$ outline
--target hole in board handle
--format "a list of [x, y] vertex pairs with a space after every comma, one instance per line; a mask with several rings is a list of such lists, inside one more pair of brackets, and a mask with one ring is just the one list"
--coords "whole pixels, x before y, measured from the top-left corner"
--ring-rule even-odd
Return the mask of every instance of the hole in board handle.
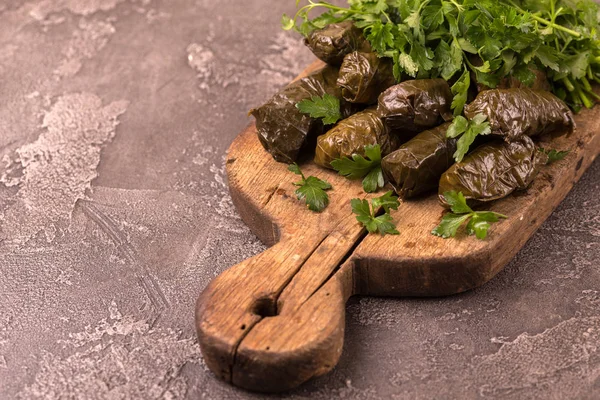
[[264, 318], [278, 315], [277, 311], [277, 307], [276, 300], [268, 297], [264, 297], [256, 300], [252, 309], [252, 312], [257, 315]]

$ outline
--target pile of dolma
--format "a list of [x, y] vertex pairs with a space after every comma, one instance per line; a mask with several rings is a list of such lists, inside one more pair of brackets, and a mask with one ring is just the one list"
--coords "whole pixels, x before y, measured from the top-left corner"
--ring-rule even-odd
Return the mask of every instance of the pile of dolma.
[[[448, 139], [446, 133], [453, 117], [451, 109], [453, 96], [449, 83], [442, 79], [416, 79], [397, 82], [389, 59], [377, 57], [361, 31], [349, 20], [310, 32], [304, 43], [329, 66], [287, 86], [264, 105], [250, 112], [256, 117], [258, 136], [265, 149], [278, 161], [292, 164], [303, 154], [314, 154], [315, 163], [329, 169], [333, 160], [358, 154], [364, 155], [365, 145], [380, 145], [382, 156], [381, 166], [387, 180], [401, 198], [411, 198], [437, 189], [443, 206], [447, 206], [443, 194], [449, 191], [462, 192], [471, 205], [496, 200], [528, 187], [547, 160], [547, 155], [533, 143], [536, 136], [551, 132], [568, 133], [574, 129], [574, 119], [569, 107], [555, 95], [546, 90], [549, 86], [543, 73], [538, 73], [534, 89], [515, 82], [507, 82], [495, 89], [479, 86], [477, 96], [465, 107], [464, 114], [468, 121], [481, 114], [487, 117], [492, 134], [478, 138], [462, 161], [455, 164], [454, 155], [457, 149], [457, 139]], [[343, 119], [333, 126], [324, 126], [320, 120], [301, 113], [296, 106], [299, 101], [326, 93], [336, 96], [340, 101]]]

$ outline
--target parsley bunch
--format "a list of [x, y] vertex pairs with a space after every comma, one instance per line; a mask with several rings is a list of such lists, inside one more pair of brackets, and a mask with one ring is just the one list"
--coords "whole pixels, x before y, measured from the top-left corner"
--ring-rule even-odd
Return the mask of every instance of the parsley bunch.
[[[600, 98], [592, 91], [591, 82], [600, 82], [600, 52], [598, 6], [591, 0], [348, 0], [348, 7], [341, 7], [322, 1], [309, 0], [307, 5], [300, 8], [293, 18], [284, 15], [282, 22], [284, 29], [295, 29], [304, 35], [332, 23], [351, 20], [361, 29], [379, 56], [391, 58], [394, 63], [394, 73], [398, 81], [403, 73], [416, 78], [440, 78], [455, 82], [452, 88], [454, 99], [452, 106], [456, 115], [460, 115], [465, 104], [472, 74], [478, 83], [495, 88], [503, 78], [512, 77], [527, 85], [534, 84], [536, 68], [545, 70], [556, 94], [576, 110], [583, 106], [590, 107]], [[324, 10], [322, 14], [313, 19], [308, 16], [313, 9]]]

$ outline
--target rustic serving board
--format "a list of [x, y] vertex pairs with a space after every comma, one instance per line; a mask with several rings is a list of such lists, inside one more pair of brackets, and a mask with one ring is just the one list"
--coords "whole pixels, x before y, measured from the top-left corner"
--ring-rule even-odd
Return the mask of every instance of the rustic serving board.
[[[275, 162], [259, 143], [254, 125], [249, 126], [231, 145], [226, 161], [231, 195], [242, 218], [252, 230], [270, 249], [225, 271], [206, 288], [197, 302], [196, 323], [200, 345], [207, 365], [221, 379], [250, 390], [269, 392], [287, 390], [333, 369], [341, 355], [345, 323], [345, 302], [354, 294], [384, 296], [439, 296], [455, 294], [480, 286], [492, 278], [507, 264], [563, 199], [600, 152], [600, 106], [576, 115], [577, 129], [572, 135], [545, 139], [544, 147], [571, 151], [564, 160], [546, 167], [527, 191], [493, 203], [489, 209], [508, 215], [508, 219], [493, 225], [486, 241], [462, 235], [448, 241], [429, 234], [438, 223], [443, 213], [436, 194], [402, 203], [397, 211], [391, 211], [401, 236], [368, 235], [351, 213], [350, 199], [365, 196], [359, 181], [350, 181], [311, 162], [301, 165], [306, 176], [315, 175], [328, 181], [335, 187], [330, 193], [330, 205], [321, 213], [310, 212], [295, 198], [293, 182], [299, 180], [282, 164]], [[318, 62], [310, 66], [301, 76], [320, 67]]]

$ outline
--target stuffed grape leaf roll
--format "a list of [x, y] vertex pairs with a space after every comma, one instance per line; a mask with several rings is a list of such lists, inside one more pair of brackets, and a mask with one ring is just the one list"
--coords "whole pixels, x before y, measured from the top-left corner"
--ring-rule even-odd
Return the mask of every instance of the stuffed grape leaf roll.
[[345, 56], [344, 60], [341, 66], [337, 84], [341, 87], [343, 99], [353, 103], [375, 104], [380, 94], [385, 90], [396, 83], [396, 80], [393, 73], [393, 61], [389, 58], [379, 58], [376, 53], [353, 52]]
[[381, 149], [382, 155], [386, 155], [395, 149], [399, 144], [396, 137], [389, 132], [380, 118], [376, 108], [372, 107], [361, 112], [355, 114], [346, 119], [341, 121], [325, 134], [317, 138], [317, 145], [315, 155], [315, 163], [323, 167], [331, 168], [330, 162], [335, 159], [343, 157], [350, 157], [354, 154], [359, 154], [364, 156], [364, 146], [379, 144]]
[[346, 55], [354, 51], [369, 52], [373, 51], [370, 44], [360, 28], [356, 27], [352, 21], [344, 21], [339, 23], [335, 23], [328, 25], [322, 29], [315, 30], [306, 37], [305, 43], [317, 57], [328, 64], [340, 67]]
[[452, 119], [451, 105], [453, 97], [448, 83], [442, 79], [422, 79], [406, 81], [389, 88], [380, 95], [378, 101], [378, 110], [388, 129], [398, 132], [406, 141], [418, 133]]
[[462, 192], [469, 203], [486, 202], [495, 200], [505, 197], [514, 191], [526, 189], [538, 174], [541, 168], [547, 161], [547, 155], [536, 147], [532, 139], [527, 136], [523, 136], [513, 142], [495, 141], [479, 146], [468, 155], [460, 162], [453, 165], [442, 175], [439, 185], [439, 196], [442, 204], [447, 207], [443, 193], [450, 191]]
[[469, 119], [473, 119], [478, 113], [487, 116], [493, 134], [504, 137], [508, 141], [516, 140], [522, 136], [533, 136], [561, 129], [571, 131], [575, 125], [573, 115], [568, 106], [551, 92], [540, 90], [535, 90], [525, 87], [518, 88], [485, 90], [479, 93], [474, 101], [465, 107], [465, 116]]
[[[302, 149], [313, 147], [317, 136], [323, 133], [324, 127], [321, 121], [302, 113], [296, 106], [298, 102], [316, 96], [320, 97], [327, 93], [340, 98], [342, 94], [336, 85], [339, 70], [334, 67], [329, 66], [290, 84], [274, 96], [262, 106], [249, 111], [255, 117], [258, 137], [264, 148], [279, 162], [291, 163], [295, 161]], [[342, 101], [341, 106], [342, 115], [349, 116], [356, 107]]]
[[409, 198], [428, 191], [437, 188], [441, 176], [454, 162], [453, 154], [456, 150], [457, 139], [445, 137], [450, 123], [446, 123], [435, 128], [422, 132], [382, 159], [382, 168], [385, 175], [399, 196], [403, 198]]

